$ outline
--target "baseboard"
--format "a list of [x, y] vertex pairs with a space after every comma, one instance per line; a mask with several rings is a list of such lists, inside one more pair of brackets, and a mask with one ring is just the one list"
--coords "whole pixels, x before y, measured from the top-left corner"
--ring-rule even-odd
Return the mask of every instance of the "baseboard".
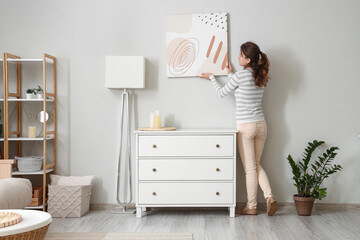
[[[336, 203], [325, 203], [317, 202], [315, 201], [314, 205], [314, 209], [317, 210], [335, 210], [333, 209], [340, 210], [360, 210], [360, 204], [356, 204]], [[122, 209], [122, 207], [118, 204], [114, 204], [101, 203], [97, 204], [90, 204], [90, 210], [107, 210]], [[295, 208], [295, 204], [290, 202], [287, 202], [283, 203], [278, 203], [278, 208], [281, 209], [293, 209]], [[215, 208], [207, 207], [182, 207], [176, 209], [183, 210], [196, 209], [205, 210], [209, 209], [213, 209]], [[266, 210], [266, 203], [258, 203], [258, 209], [261, 210]], [[244, 202], [238, 202], [236, 206], [237, 209], [244, 207], [246, 203]], [[131, 203], [133, 204], [129, 204], [128, 208], [131, 209], [135, 208], [135, 203]], [[153, 208], [156, 209], [174, 209], [172, 208]], [[223, 207], [219, 208], [217, 209], [227, 209]]]
[[[90, 204], [90, 210], [108, 210], [123, 209], [121, 205], [115, 203], [111, 204], [104, 203], [100, 203], [98, 204]], [[127, 208], [132, 209], [136, 208], [135, 207], [135, 203], [130, 203]]]

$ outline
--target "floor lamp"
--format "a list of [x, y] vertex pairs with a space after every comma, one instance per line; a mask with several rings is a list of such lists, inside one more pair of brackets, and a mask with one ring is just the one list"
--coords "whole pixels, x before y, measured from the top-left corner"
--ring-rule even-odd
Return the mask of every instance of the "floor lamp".
[[[118, 213], [134, 213], [136, 210], [127, 210], [127, 206], [131, 203], [132, 199], [131, 161], [131, 118], [129, 108], [129, 97], [130, 93], [127, 89], [135, 89], [144, 88], [145, 70], [145, 58], [142, 56], [106, 56], [105, 61], [105, 87], [112, 89], [123, 89], [120, 113], [120, 140], [118, 164], [117, 179], [117, 192], [116, 199], [119, 204], [123, 207], [123, 211]], [[120, 188], [121, 165], [123, 162], [125, 178], [126, 180], [126, 166], [128, 166], [128, 172], [129, 192], [130, 196], [128, 201], [122, 202], [119, 195], [121, 187]], [[125, 144], [124, 151], [125, 159], [122, 159], [123, 147]], [[126, 138], [123, 139], [123, 132], [126, 133]], [[126, 192], [126, 188], [124, 183], [124, 196]]]

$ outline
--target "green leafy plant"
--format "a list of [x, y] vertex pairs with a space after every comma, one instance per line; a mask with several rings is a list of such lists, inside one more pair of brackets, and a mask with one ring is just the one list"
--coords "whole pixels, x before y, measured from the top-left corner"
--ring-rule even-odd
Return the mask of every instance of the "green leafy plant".
[[43, 90], [41, 87], [41, 86], [38, 85], [37, 87], [32, 89], [32, 90], [35, 95], [39, 94], [43, 94], [44, 91]]
[[330, 175], [342, 170], [341, 165], [331, 164], [337, 154], [338, 147], [331, 147], [325, 150], [323, 154], [318, 156], [318, 160], [315, 160], [313, 164], [311, 164], [311, 173], [309, 173], [308, 168], [312, 155], [316, 149], [320, 146], [326, 142], [314, 140], [313, 142], [309, 142], [307, 148], [306, 146], [305, 151], [302, 155], [302, 158], [297, 164], [289, 153], [287, 159], [291, 166], [293, 175], [294, 185], [297, 189], [298, 197], [310, 197], [321, 200], [322, 198], [326, 197], [327, 192], [327, 188], [320, 187], [320, 186], [326, 177], [327, 179]]
[[26, 92], [28, 94], [32, 94], [33, 93], [33, 89], [27, 89]]

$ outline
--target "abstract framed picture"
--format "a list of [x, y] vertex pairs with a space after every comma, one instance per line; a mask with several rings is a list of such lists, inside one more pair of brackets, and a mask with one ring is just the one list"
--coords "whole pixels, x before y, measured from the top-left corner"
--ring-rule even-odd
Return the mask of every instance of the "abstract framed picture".
[[169, 15], [165, 17], [166, 25], [166, 65], [168, 77], [186, 77], [197, 76], [205, 72], [209, 72], [215, 75], [227, 75], [226, 65], [228, 61], [227, 26], [227, 13], [220, 12], [220, 13], [193, 14], [181, 15]]

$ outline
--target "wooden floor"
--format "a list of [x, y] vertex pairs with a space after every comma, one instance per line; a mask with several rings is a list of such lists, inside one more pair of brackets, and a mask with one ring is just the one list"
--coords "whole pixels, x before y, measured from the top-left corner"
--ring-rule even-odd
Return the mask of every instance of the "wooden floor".
[[109, 210], [105, 210], [91, 211], [86, 215], [81, 218], [54, 218], [52, 224], [50, 225], [49, 232], [189, 232], [194, 233], [194, 240], [208, 240], [212, 239], [221, 240], [244, 239], [248, 240], [255, 239], [282, 239], [286, 240], [297, 239], [322, 239], [326, 240], [333, 239], [339, 240], [348, 239], [360, 239], [360, 212], [359, 208], [348, 209], [344, 208], [315, 208], [311, 217], [302, 217], [297, 215], [293, 207], [285, 207], [279, 209], [275, 216], [269, 217], [263, 210], [256, 216], [238, 216], [235, 218], [229, 218], [228, 212], [224, 210], [205, 210], [157, 209], [144, 213], [142, 218], [136, 218], [135, 214], [131, 215], [114, 214]]

